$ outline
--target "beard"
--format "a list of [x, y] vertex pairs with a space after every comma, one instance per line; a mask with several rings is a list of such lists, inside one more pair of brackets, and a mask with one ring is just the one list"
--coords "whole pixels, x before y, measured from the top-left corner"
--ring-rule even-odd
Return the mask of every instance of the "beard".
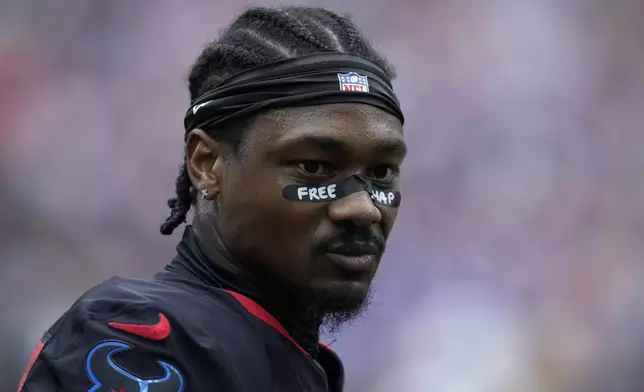
[[300, 291], [297, 296], [298, 322], [302, 325], [317, 325], [321, 333], [328, 335], [336, 335], [342, 328], [350, 326], [353, 322], [365, 315], [370, 305], [374, 290], [371, 286], [366, 292], [362, 289], [357, 289], [351, 282], [347, 282], [345, 286], [331, 290], [317, 291], [309, 289], [304, 291]]
[[[264, 305], [299, 342], [306, 339], [298, 339], [303, 335], [321, 332], [327, 335], [335, 335], [343, 328], [365, 315], [373, 296], [372, 280], [375, 278], [376, 270], [385, 251], [385, 239], [372, 230], [350, 230], [345, 228], [330, 236], [318, 240], [307, 255], [301, 258], [307, 261], [298, 271], [297, 275], [289, 276], [290, 271], [277, 271], [271, 267], [280, 261], [253, 264], [249, 269], [253, 270], [254, 282], [259, 287], [260, 297], [265, 299]], [[360, 270], [356, 271], [329, 266], [326, 255], [340, 248], [350, 254], [357, 249], [355, 253], [374, 254], [377, 261], [372, 271]], [[250, 254], [247, 247], [234, 250], [241, 260], [256, 260], [275, 257], [271, 254]], [[298, 263], [297, 258], [292, 263]]]
[[[320, 327], [321, 332], [327, 335], [332, 336], [336, 335], [339, 331], [342, 328], [350, 326], [357, 320], [366, 315], [373, 296], [373, 290], [371, 287], [368, 292], [359, 300], [346, 307], [333, 307], [333, 302], [326, 299], [328, 306], [326, 306], [326, 311], [322, 319], [322, 323]], [[334, 305], [338, 305], [337, 301]]]
[[338, 226], [338, 231], [329, 236], [318, 240], [312, 250], [312, 259], [325, 263], [325, 255], [329, 253], [360, 254], [374, 254], [376, 258], [376, 265], [372, 272], [336, 269], [335, 273], [337, 281], [328, 285], [313, 285], [303, 290], [300, 300], [306, 315], [322, 320], [321, 329], [326, 333], [334, 334], [343, 326], [345, 326], [365, 314], [371, 302], [373, 295], [372, 283], [386, 248], [385, 238], [372, 229], [359, 230], [349, 225]]

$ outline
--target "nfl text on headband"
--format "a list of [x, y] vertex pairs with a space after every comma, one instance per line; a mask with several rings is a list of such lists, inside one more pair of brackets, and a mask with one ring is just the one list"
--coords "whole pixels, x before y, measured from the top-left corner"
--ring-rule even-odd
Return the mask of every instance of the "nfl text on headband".
[[217, 87], [195, 100], [186, 114], [184, 121], [186, 136], [191, 130], [213, 128], [226, 122], [247, 117], [260, 111], [266, 109], [339, 103], [364, 103], [381, 109], [393, 115], [404, 123], [404, 117], [388, 77], [383, 69], [371, 60], [358, 56], [343, 53], [325, 52], [278, 61], [258, 66], [234, 75], [220, 83]]

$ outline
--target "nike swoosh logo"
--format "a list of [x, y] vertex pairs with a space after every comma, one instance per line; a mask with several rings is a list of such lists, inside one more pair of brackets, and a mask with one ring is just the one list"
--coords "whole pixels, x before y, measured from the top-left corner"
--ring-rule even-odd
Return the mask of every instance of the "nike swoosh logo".
[[159, 313], [159, 322], [154, 325], [142, 325], [110, 322], [107, 326], [136, 335], [150, 340], [157, 341], [165, 340], [169, 337], [171, 330], [169, 322], [165, 315], [163, 313]]

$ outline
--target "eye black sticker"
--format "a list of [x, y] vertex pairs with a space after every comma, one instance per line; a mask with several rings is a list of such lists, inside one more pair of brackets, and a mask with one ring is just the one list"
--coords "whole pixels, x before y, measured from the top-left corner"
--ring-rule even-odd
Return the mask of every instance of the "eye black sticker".
[[283, 190], [283, 196], [287, 199], [293, 201], [313, 203], [327, 203], [335, 201], [361, 191], [365, 191], [369, 193], [374, 203], [389, 207], [399, 207], [401, 200], [401, 196], [400, 191], [393, 189], [387, 189], [375, 187], [369, 180], [357, 175], [353, 175], [343, 180], [337, 182], [314, 186], [296, 185], [287, 185]]

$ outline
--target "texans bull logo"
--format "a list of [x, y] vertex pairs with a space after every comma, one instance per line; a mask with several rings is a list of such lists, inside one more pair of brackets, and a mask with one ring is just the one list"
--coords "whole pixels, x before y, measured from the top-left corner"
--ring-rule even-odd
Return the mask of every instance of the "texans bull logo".
[[92, 349], [88, 355], [86, 363], [86, 370], [89, 377], [94, 385], [88, 392], [179, 392], [183, 391], [184, 385], [184, 380], [180, 372], [174, 367], [168, 363], [163, 361], [156, 361], [166, 373], [163, 377], [154, 379], [143, 379], [133, 374], [127, 370], [119, 366], [113, 359], [113, 355], [119, 352], [131, 349], [130, 345], [121, 342], [111, 341], [98, 344]]

